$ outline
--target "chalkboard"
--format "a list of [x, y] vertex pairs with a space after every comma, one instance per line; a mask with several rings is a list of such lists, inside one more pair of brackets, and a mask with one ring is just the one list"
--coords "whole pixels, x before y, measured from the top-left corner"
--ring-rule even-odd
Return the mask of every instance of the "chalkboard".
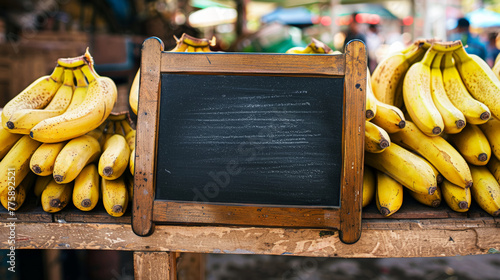
[[342, 110], [335, 110], [336, 106], [343, 103], [343, 78], [327, 78], [264, 76], [220, 75], [216, 76], [175, 74], [161, 74], [161, 91], [158, 152], [157, 156], [156, 199], [191, 201], [284, 205], [340, 206], [340, 184], [342, 129]]
[[175, 224], [249, 226], [338, 229], [340, 239], [346, 243], [356, 242], [361, 234], [361, 215], [364, 143], [366, 71], [366, 50], [361, 40], [347, 43], [345, 55], [308, 55], [229, 53], [179, 53], [163, 51], [163, 43], [157, 38], [150, 38], [143, 42], [136, 141], [132, 229], [137, 235], [146, 236], [154, 233], [154, 224]]

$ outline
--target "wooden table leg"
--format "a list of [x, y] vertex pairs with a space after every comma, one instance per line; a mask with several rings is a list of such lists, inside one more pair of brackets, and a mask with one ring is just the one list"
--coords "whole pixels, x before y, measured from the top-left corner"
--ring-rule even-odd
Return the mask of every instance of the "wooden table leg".
[[178, 280], [205, 280], [206, 272], [206, 254], [196, 253], [181, 253], [180, 259], [179, 259], [177, 268], [178, 274]]
[[134, 252], [134, 276], [136, 280], [177, 280], [177, 273], [176, 256], [175, 252]]

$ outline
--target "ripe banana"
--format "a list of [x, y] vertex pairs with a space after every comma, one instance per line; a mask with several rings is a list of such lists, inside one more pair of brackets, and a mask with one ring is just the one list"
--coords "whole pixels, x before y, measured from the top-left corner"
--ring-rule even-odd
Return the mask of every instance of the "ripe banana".
[[66, 184], [73, 181], [85, 166], [99, 158], [101, 152], [101, 148], [98, 141], [94, 138], [88, 135], [84, 135], [69, 141], [60, 152], [55, 161], [53, 173], [54, 181], [60, 184]]
[[454, 52], [454, 57], [456, 61], [456, 66], [462, 78], [463, 82], [473, 97], [487, 106], [495, 117], [500, 118], [500, 100], [499, 96], [500, 90], [500, 80], [495, 75], [488, 64], [477, 55], [467, 54], [463, 47]]
[[314, 38], [311, 38], [311, 42], [308, 45], [312, 52], [310, 53], [323, 54], [332, 54], [334, 53], [332, 49], [326, 44], [325, 43]]
[[52, 176], [36, 176], [36, 179], [34, 187], [34, 193], [39, 201], [41, 196], [43, 191], [48, 184], [49, 182], [53, 180]]
[[370, 73], [369, 69], [367, 69], [367, 77], [366, 98], [366, 108], [365, 112], [366, 116], [366, 121], [370, 121], [371, 120], [375, 117], [377, 108], [377, 101], [375, 96], [373, 93], [371, 80]]
[[365, 151], [373, 153], [379, 153], [384, 151], [390, 144], [390, 138], [386, 131], [374, 124], [366, 120], [365, 125]]
[[423, 61], [413, 64], [408, 71], [405, 76], [403, 84], [403, 95], [406, 108], [411, 118], [417, 127], [426, 135], [433, 136], [439, 135], [444, 129], [444, 123], [442, 118], [432, 99], [431, 88], [431, 75], [430, 66], [435, 56], [436, 52], [432, 47], [425, 54]]
[[91, 59], [89, 52], [87, 47], [86, 53], [82, 55], [77, 57], [65, 58], [59, 58], [57, 62], [59, 63], [57, 64], [66, 68], [75, 68], [80, 67], [84, 65], [90, 61]]
[[472, 196], [479, 206], [488, 213], [493, 216], [498, 216], [500, 213], [500, 184], [486, 167], [477, 167], [471, 165], [470, 167], [474, 183], [471, 189]]
[[130, 149], [125, 138], [118, 134], [114, 134], [105, 142], [102, 155], [100, 156], [98, 168], [99, 174], [104, 178], [108, 180], [114, 180], [121, 176], [126, 169], [129, 165], [130, 153]]
[[478, 126], [472, 124], [468, 124], [460, 133], [448, 136], [448, 141], [452, 143], [468, 163], [480, 166], [486, 165], [491, 157], [491, 149], [490, 144], [488, 140], [485, 135]]
[[413, 198], [419, 202], [425, 205], [436, 208], [437, 207], [441, 204], [442, 198], [442, 192], [440, 187], [438, 187], [434, 193], [432, 195], [426, 194], [415, 193], [415, 192], [408, 190], [408, 191]]
[[18, 134], [14, 134], [7, 131], [3, 126], [1, 127], [0, 128], [0, 144], [1, 142], [0, 149], [0, 161], [4, 157], [15, 144], [22, 136], [23, 135]]
[[485, 135], [489, 142], [493, 153], [497, 158], [500, 158], [500, 121], [494, 118], [493, 118], [486, 122], [486, 123], [479, 126], [481, 130]]
[[39, 146], [32, 156], [30, 162], [30, 169], [36, 174], [40, 176], [45, 176], [52, 175], [56, 158], [61, 150], [62, 150], [66, 143], [67, 142], [60, 142], [58, 143], [45, 143]]
[[62, 83], [62, 78], [64, 71], [63, 67], [57, 66], [50, 76], [44, 76], [36, 80], [5, 105], [2, 112], [2, 124], [6, 129], [6, 124], [7, 122], [15, 111], [23, 109], [37, 109], [44, 108], [50, 102]]
[[431, 91], [432, 99], [435, 105], [442, 117], [444, 124], [444, 132], [448, 134], [454, 134], [458, 133], [465, 127], [466, 123], [466, 119], [462, 112], [455, 107], [451, 102], [446, 93], [444, 86], [442, 77], [442, 73], [440, 67], [442, 61], [443, 53], [437, 53], [432, 63], [431, 68]]
[[67, 109], [67, 111], [70, 111], [76, 108], [82, 103], [86, 96], [88, 89], [88, 84], [84, 75], [81, 69], [79, 68], [78, 68], [73, 70], [73, 73], [75, 78], [77, 82], [76, 87], [74, 91], [72, 100]]
[[484, 104], [475, 99], [471, 96], [463, 82], [461, 77], [453, 61], [452, 53], [446, 53], [444, 56], [444, 67], [442, 71], [443, 79], [443, 83], [446, 93], [453, 105], [463, 113], [468, 123], [475, 124], [481, 124], [486, 122], [491, 116], [489, 108]]
[[285, 52], [287, 54], [305, 54], [312, 53], [312, 51], [309, 46], [304, 47], [298, 46], [294, 46], [296, 47], [292, 47]]
[[370, 121], [383, 129], [390, 134], [398, 131], [405, 127], [405, 118], [403, 112], [398, 108], [394, 106], [378, 101], [376, 101], [377, 105], [376, 113], [375, 117]]
[[33, 181], [35, 180], [35, 176], [33, 173], [29, 173], [23, 180], [18, 187], [13, 190], [7, 190], [0, 194], [0, 201], [4, 208], [10, 211], [17, 211], [22, 205], [25, 201], [26, 197], [33, 185]]
[[113, 121], [113, 122], [126, 120], [127, 118], [127, 117], [126, 113], [113, 113], [109, 115], [107, 119], [109, 121]]
[[74, 187], [72, 197], [73, 203], [79, 210], [84, 211], [90, 211], [96, 206], [99, 199], [100, 192], [99, 187], [100, 180], [97, 168], [94, 164], [89, 164], [84, 168], [76, 178], [74, 183]]
[[412, 122], [407, 121], [406, 127], [400, 131], [391, 135], [392, 142], [414, 151], [426, 158], [439, 172], [445, 178], [457, 185], [463, 188], [470, 187], [472, 184], [472, 178], [466, 161], [455, 148], [440, 136], [431, 137], [424, 134]]
[[414, 62], [420, 59], [430, 45], [423, 42], [420, 42], [407, 53], [401, 53], [389, 56], [380, 62], [375, 69], [371, 78], [373, 92], [376, 98], [381, 102], [399, 107], [402, 106], [401, 102], [396, 102], [396, 100], [403, 100], [398, 96], [402, 92], [398, 92], [398, 88], [402, 88], [398, 84], [403, 81], [404, 78], [407, 71]]
[[492, 156], [487, 165], [487, 167], [498, 182], [500, 183], [500, 160], [494, 156]]
[[64, 69], [64, 81], [48, 105], [43, 109], [23, 109], [13, 112], [6, 124], [6, 126], [11, 133], [28, 134], [33, 127], [44, 119], [51, 118], [60, 115], [65, 112], [71, 101], [73, 94], [74, 86], [72, 70]]
[[403, 201], [403, 186], [398, 182], [383, 172], [377, 171], [377, 185], [375, 195], [376, 205], [380, 212], [383, 216], [387, 217], [393, 214], [399, 210], [402, 205]]
[[127, 208], [129, 199], [128, 194], [127, 186], [125, 184], [123, 177], [119, 177], [118, 179], [114, 180], [107, 180], [103, 177], [101, 183], [103, 203], [106, 210], [108, 214], [114, 217], [118, 217], [122, 216], [125, 212]]
[[374, 168], [387, 174], [407, 188], [415, 192], [433, 194], [437, 188], [436, 176], [432, 168], [425, 160], [409, 151], [396, 144], [392, 143], [383, 153], [365, 153], [365, 163]]
[[132, 130], [128, 134], [127, 133], [125, 138], [131, 150], [135, 149], [136, 131], [137, 130]]
[[101, 143], [102, 140], [103, 142], [104, 135], [104, 131], [106, 124], [107, 123], [103, 123], [97, 128], [85, 134], [92, 137], [99, 141]]
[[364, 167], [363, 180], [363, 188], [362, 192], [363, 196], [362, 201], [362, 207], [366, 206], [372, 201], [375, 194], [376, 186], [374, 172], [371, 167], [365, 165]]
[[60, 211], [70, 202], [73, 189], [73, 183], [58, 184], [55, 180], [51, 180], [45, 188], [42, 193], [41, 198], [41, 204], [44, 211], [50, 213], [54, 213]]
[[80, 105], [74, 109], [66, 112], [59, 116], [47, 119], [39, 123], [31, 129], [30, 136], [34, 139], [41, 142], [51, 143], [65, 141], [83, 135], [96, 128], [105, 121], [111, 112], [116, 101], [117, 95], [117, 89], [115, 83], [110, 78], [98, 76], [93, 68], [85, 65], [81, 68], [89, 82], [89, 85], [86, 97]]
[[131, 174], [131, 175], [135, 175], [135, 148], [131, 151], [130, 155], [129, 164], [129, 170]]
[[133, 112], [137, 115], [138, 109], [138, 99], [139, 93], [140, 73], [140, 69], [139, 69], [136, 74], [132, 83], [131, 88], [129, 94], [129, 104]]
[[38, 142], [29, 138], [26, 134], [25, 136], [21, 137], [2, 160], [0, 163], [0, 193], [4, 192], [10, 186], [17, 187], [30, 171], [29, 166], [30, 161], [31, 157], [35, 151], [40, 145], [41, 143]]
[[471, 204], [471, 193], [470, 188], [463, 188], [456, 185], [446, 180], [441, 184], [441, 187], [444, 199], [447, 204], [453, 211], [460, 212], [467, 212]]
[[134, 130], [131, 126], [127, 120], [122, 120], [121, 123], [121, 125], [123, 129], [125, 136], [129, 134], [130, 132]]

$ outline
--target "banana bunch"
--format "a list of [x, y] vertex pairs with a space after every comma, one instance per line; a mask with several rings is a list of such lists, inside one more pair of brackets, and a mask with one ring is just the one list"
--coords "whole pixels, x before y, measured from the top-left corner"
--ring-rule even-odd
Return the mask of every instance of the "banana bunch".
[[[196, 38], [184, 33], [181, 38], [173, 37], [176, 41], [176, 46], [170, 52], [211, 52], [210, 46], [215, 46], [216, 41], [214, 36], [211, 40], [205, 39]], [[129, 96], [129, 104], [133, 112], [137, 115], [138, 109], [139, 88], [140, 82], [140, 69], [138, 69], [133, 81], [130, 91]]]
[[293, 54], [340, 54], [340, 52], [336, 51], [334, 51], [326, 44], [314, 38], [312, 38], [310, 43], [305, 47], [301, 47], [299, 46], [290, 48], [284, 53]]

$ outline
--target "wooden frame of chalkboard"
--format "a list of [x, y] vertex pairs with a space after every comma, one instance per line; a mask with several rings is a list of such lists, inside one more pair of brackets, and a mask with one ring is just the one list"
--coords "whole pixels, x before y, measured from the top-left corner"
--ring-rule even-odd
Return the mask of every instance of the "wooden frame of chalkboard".
[[[366, 52], [364, 44], [356, 40], [347, 44], [344, 55], [310, 55], [246, 53], [187, 53], [165, 52], [162, 41], [154, 36], [143, 42], [142, 53], [139, 102], [137, 128], [132, 226], [134, 233], [144, 237], [153, 233], [155, 224], [175, 224], [285, 227], [338, 229], [340, 238], [344, 243], [355, 243], [361, 236], [362, 189], [364, 158], [365, 95], [367, 81]], [[169, 154], [163, 155], [161, 145], [170, 145], [163, 140], [175, 141], [175, 137], [168, 138], [168, 132], [160, 133], [163, 125], [178, 132], [189, 129], [189, 124], [175, 123], [191, 121], [185, 119], [173, 120], [161, 118], [162, 113], [168, 115], [164, 110], [177, 110], [176, 106], [181, 108], [192, 101], [182, 99], [182, 95], [189, 95], [191, 90], [195, 96], [208, 96], [221, 98], [220, 102], [224, 104], [226, 95], [217, 94], [209, 81], [211, 77], [216, 80], [227, 80], [224, 90], [237, 85], [248, 77], [246, 85], [257, 84], [254, 77], [260, 77], [264, 83], [274, 82], [275, 76], [281, 84], [302, 79], [316, 79], [324, 85], [325, 80], [341, 80], [340, 87], [326, 89], [332, 94], [342, 94], [341, 102], [332, 105], [331, 111], [341, 110], [341, 120], [336, 121], [341, 131], [340, 149], [328, 153], [340, 160], [341, 166], [337, 167], [340, 181], [330, 186], [339, 192], [339, 202], [337, 206], [318, 204], [300, 205], [257, 203], [253, 200], [249, 204], [242, 195], [240, 200], [232, 196], [222, 201], [205, 201], [181, 199], [157, 199], [158, 178], [162, 179], [161, 186], [169, 184], [162, 181], [170, 175], [160, 175], [159, 169], [164, 173], [173, 173], [162, 165], [169, 158]], [[183, 155], [176, 155], [172, 168], [184, 160], [182, 168], [187, 168], [197, 160], [195, 152], [179, 160]], [[180, 102], [174, 106], [161, 103], [172, 96], [181, 97]], [[204, 81], [204, 93], [198, 92], [196, 84], [197, 79]], [[193, 81], [183, 86], [169, 87], [179, 81]], [[270, 184], [270, 188], [277, 181], [274, 177]], [[212, 164], [206, 158], [203, 164]], [[181, 188], [193, 188], [188, 184]], [[182, 109], [172, 116], [183, 113]], [[250, 93], [261, 91], [249, 89]], [[181, 94], [178, 89], [186, 89]], [[251, 175], [259, 177], [258, 172]], [[331, 171], [326, 168], [323, 173]], [[228, 79], [220, 77], [233, 77]]]

